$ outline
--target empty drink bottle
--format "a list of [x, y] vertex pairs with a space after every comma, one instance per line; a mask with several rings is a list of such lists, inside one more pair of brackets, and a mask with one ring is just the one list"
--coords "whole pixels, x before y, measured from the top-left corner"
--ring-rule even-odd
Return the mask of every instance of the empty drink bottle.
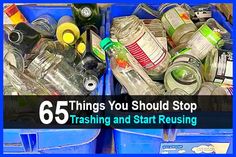
[[74, 18], [77, 25], [82, 31], [86, 30], [86, 27], [91, 27], [95, 28], [96, 32], [95, 30], [96, 34], [98, 32], [98, 29], [101, 25], [101, 21], [102, 19], [99, 8], [98, 7], [96, 4], [87, 4], [83, 3], [85, 4], [72, 4], [72, 9]]
[[130, 95], [161, 95], [159, 88], [156, 85], [151, 79], [145, 72], [140, 65], [128, 52], [120, 43], [116, 42], [116, 43], [112, 42], [110, 38], [106, 38], [102, 40], [100, 44], [102, 48], [106, 51], [107, 54], [110, 59], [111, 68], [113, 73], [117, 79], [126, 89]]
[[188, 12], [179, 5], [175, 3], [173, 4], [166, 3], [166, 4], [161, 5], [159, 9], [161, 15], [161, 19], [162, 23], [168, 34], [172, 39], [176, 45], [178, 45], [182, 43], [186, 43], [193, 34], [197, 29], [197, 28], [190, 18]]
[[75, 23], [72, 17], [70, 16], [64, 16], [60, 18], [58, 22], [58, 26], [56, 32], [56, 36], [59, 42], [68, 44], [73, 45], [74, 45], [79, 38], [80, 34], [80, 30], [79, 29]]
[[98, 80], [94, 75], [90, 75], [89, 73], [79, 73], [71, 66], [65, 61], [63, 60], [63, 56], [51, 53], [46, 50], [45, 51], [45, 52], [38, 55], [29, 65], [27, 69], [33, 77], [34, 76], [40, 82], [44, 83], [49, 89], [52, 88], [47, 86], [48, 85], [53, 87], [59, 95], [86, 95], [96, 88]]
[[33, 29], [32, 27], [25, 23], [18, 23], [15, 27], [13, 31], [9, 33], [8, 38], [11, 44], [12, 45], [18, 49], [23, 53], [22, 55], [30, 53], [32, 49], [35, 45], [40, 39], [41, 37], [40, 33]]
[[125, 46], [128, 50], [147, 72], [150, 77], [155, 80], [163, 79], [163, 75], [167, 68], [170, 60], [170, 56], [169, 54], [165, 49], [160, 42], [157, 41], [157, 40], [151, 32], [144, 24], [140, 19], [133, 15], [132, 16], [124, 17], [115, 20], [114, 25], [114, 33], [119, 42]]
[[57, 26], [57, 22], [52, 16], [45, 14], [40, 16], [32, 22], [31, 23], [31, 24], [35, 30], [36, 30], [42, 34], [42, 36], [52, 38], [56, 37], [55, 36]]
[[96, 33], [89, 29], [82, 34], [80, 39], [76, 45], [76, 48], [78, 52], [80, 52], [82, 59], [80, 63], [76, 65], [76, 69], [80, 71], [82, 70], [89, 71], [95, 75], [99, 78], [104, 74], [106, 67], [106, 62], [105, 53], [103, 49], [101, 49], [100, 45], [101, 39]]

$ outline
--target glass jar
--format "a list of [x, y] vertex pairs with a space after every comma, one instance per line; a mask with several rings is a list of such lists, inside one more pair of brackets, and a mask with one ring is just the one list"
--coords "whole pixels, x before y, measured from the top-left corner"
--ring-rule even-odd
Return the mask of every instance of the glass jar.
[[[48, 95], [51, 93], [44, 86], [36, 82], [35, 80], [24, 73], [24, 60], [21, 54], [21, 52], [13, 47], [5, 43], [4, 44], [4, 78], [9, 82], [4, 82], [4, 91], [5, 94], [24, 95]], [[12, 89], [5, 89], [10, 87]], [[10, 83], [13, 86], [9, 86]]]
[[172, 4], [167, 3], [160, 6], [159, 9], [161, 15], [161, 19], [162, 23], [168, 34], [172, 39], [175, 44], [178, 45], [184, 43], [186, 43], [189, 39], [194, 33], [197, 29], [197, 28], [190, 18], [190, 17], [187, 11], [179, 5], [175, 3], [173, 4]]
[[198, 91], [198, 95], [211, 95], [213, 91], [217, 88], [218, 88], [218, 86], [211, 82], [204, 82], [201, 86], [200, 90]]
[[[147, 72], [150, 77], [155, 80], [163, 79], [163, 75], [167, 68], [169, 64], [170, 59], [170, 55], [169, 54], [157, 40], [140, 19], [133, 15], [128, 17], [123, 17], [127, 20], [125, 24], [121, 24], [120, 28], [116, 27], [115, 36], [117, 37], [118, 41], [122, 43], [128, 50]], [[117, 21], [121, 21], [123, 20], [119, 20]]]
[[46, 50], [45, 52], [38, 55], [30, 64], [27, 69], [39, 82], [48, 82], [47, 86], [48, 85], [49, 85], [55, 88], [60, 95], [86, 95], [96, 88], [98, 81], [98, 80], [95, 76], [85, 73], [79, 73], [71, 66], [66, 62], [63, 60], [63, 56], [55, 54], [53, 54]]
[[219, 49], [213, 48], [207, 56], [205, 61], [204, 68], [204, 76], [206, 81], [210, 81], [222, 85], [232, 86], [233, 84], [233, 57], [232, 50], [228, 50], [230, 51]]
[[45, 52], [46, 50], [50, 52], [55, 54], [62, 55], [64, 60], [70, 64], [71, 65], [77, 64], [81, 59], [81, 56], [74, 47], [71, 46], [67, 44], [62, 44], [58, 41], [54, 41], [46, 38], [41, 38], [39, 42], [35, 45], [30, 54], [29, 54], [25, 56], [27, 63], [27, 65], [32, 62], [33, 59], [38, 55]]
[[216, 88], [214, 91], [213, 91], [211, 95], [224, 95], [227, 96], [225, 95], [233, 96], [233, 88], [231, 87], [225, 88], [221, 87]]
[[55, 35], [57, 26], [57, 22], [52, 16], [45, 14], [46, 15], [42, 15], [38, 17], [38, 18], [31, 22], [32, 25], [34, 29], [35, 29], [39, 32], [45, 37], [54, 37]]
[[203, 75], [202, 77], [203, 70], [203, 66], [200, 60], [197, 58], [193, 56], [186, 54], [182, 55], [181, 55], [175, 58], [172, 63], [168, 68], [165, 74], [164, 80], [165, 88], [167, 89], [167, 93], [169, 91], [175, 90], [173, 89], [178, 88], [185, 90], [184, 91], [190, 95], [194, 95], [200, 88], [203, 81]]
[[189, 40], [187, 43], [188, 46], [196, 50], [197, 51], [194, 51], [198, 57], [202, 60], [206, 57], [209, 52], [215, 47], [218, 48], [222, 46], [223, 46], [224, 42], [223, 38], [227, 38], [230, 36], [226, 29], [223, 28], [215, 19], [211, 18], [210, 18], [199, 28]]

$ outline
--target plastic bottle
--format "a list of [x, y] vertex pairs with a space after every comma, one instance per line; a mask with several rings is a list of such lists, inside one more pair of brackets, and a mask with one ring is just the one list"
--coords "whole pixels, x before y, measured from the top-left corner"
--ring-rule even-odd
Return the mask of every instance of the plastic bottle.
[[[144, 67], [148, 74], [152, 79], [157, 80], [163, 79], [163, 75], [167, 68], [170, 60], [170, 56], [168, 52], [163, 47], [152, 34], [140, 19], [133, 15], [127, 17], [123, 17], [124, 19], [122, 20], [116, 20], [115, 25], [115, 32], [114, 30], [115, 35], [119, 42], [123, 44], [139, 63]], [[123, 21], [125, 18], [126, 23], [121, 23], [118, 21]]]
[[56, 35], [59, 42], [68, 44], [73, 45], [74, 45], [79, 38], [80, 34], [80, 30], [79, 29], [75, 23], [72, 17], [68, 16], [64, 16], [60, 18], [58, 22], [58, 26], [56, 31]]
[[27, 23], [28, 22], [24, 16], [20, 11], [15, 4], [14, 4], [7, 6], [4, 11], [6, 14], [10, 19], [13, 25], [15, 25], [19, 23], [23, 22]]
[[224, 42], [223, 38], [229, 38], [230, 34], [215, 20], [216, 19], [210, 18], [197, 30], [187, 43], [187, 45], [196, 50], [193, 52], [197, 53], [194, 55], [197, 56], [202, 60], [206, 57], [209, 52], [215, 47], [218, 48], [222, 46], [223, 46]]
[[131, 95], [160, 95], [164, 93], [160, 93], [159, 89], [156, 85], [140, 66], [140, 65], [128, 52], [120, 43], [116, 42], [116, 43], [112, 42], [110, 38], [106, 38], [101, 41], [100, 45], [101, 45], [102, 49], [104, 49], [108, 55], [110, 59], [111, 68], [113, 73], [117, 79], [127, 90], [130, 96]]
[[209, 81], [220, 84], [221, 85], [225, 85], [232, 86], [233, 84], [233, 57], [232, 50], [228, 50], [230, 51], [219, 49], [213, 48], [211, 52], [207, 55], [204, 66], [204, 76], [206, 81]]
[[[81, 62], [78, 62], [80, 63], [76, 65], [76, 69], [79, 71], [83, 70], [88, 71], [89, 71], [99, 78], [104, 74], [106, 67], [106, 59], [104, 50], [102, 50], [100, 46], [101, 38], [93, 31], [89, 29], [87, 29], [81, 36], [79, 43], [77, 43], [76, 47], [78, 51], [79, 51], [82, 58]], [[83, 50], [84, 48], [84, 52]]]
[[165, 88], [167, 89], [167, 93], [169, 91], [175, 90], [173, 89], [178, 88], [182, 89], [190, 95], [192, 95], [196, 93], [200, 88], [203, 81], [203, 75], [202, 77], [203, 71], [203, 66], [200, 60], [197, 58], [193, 56], [186, 54], [178, 56], [175, 58], [174, 58], [172, 63], [167, 70], [165, 74], [164, 80]]
[[47, 15], [42, 15], [40, 16], [32, 22], [31, 23], [34, 29], [41, 33], [44, 37], [48, 37], [52, 38], [56, 36], [55, 35], [57, 27], [57, 22], [52, 16], [45, 14]]
[[[102, 19], [99, 8], [98, 7], [96, 4], [89, 4], [83, 3], [85, 4], [72, 4], [72, 9], [74, 18], [77, 25], [81, 30], [85, 31], [87, 28], [85, 27], [93, 27], [98, 30], [97, 27], [98, 29], [101, 25], [101, 21]], [[97, 33], [98, 33], [98, 31], [94, 31]]]
[[56, 89], [58, 94], [63, 95], [86, 95], [96, 88], [98, 81], [98, 80], [95, 76], [87, 74], [88, 73], [79, 73], [71, 66], [66, 62], [64, 61], [62, 56], [61, 55], [53, 54], [49, 52], [46, 50], [45, 52], [38, 55], [29, 65], [27, 69], [33, 77], [34, 76], [39, 82], [43, 82], [43, 83], [47, 82], [49, 83], [45, 85], [49, 85], [52, 86]]
[[175, 3], [173, 4], [172, 4], [167, 3], [160, 6], [159, 9], [161, 15], [161, 19], [162, 23], [168, 34], [172, 39], [176, 45], [183, 44], [181, 43], [186, 43], [193, 34], [197, 29], [197, 28], [190, 18], [188, 12], [179, 5]]
[[23, 55], [31, 52], [32, 49], [38, 41], [39, 41], [41, 37], [40, 33], [39, 33], [27, 24], [25, 23], [18, 23], [15, 27], [13, 31], [9, 33], [8, 38], [8, 39], [13, 46], [20, 50], [23, 54]]

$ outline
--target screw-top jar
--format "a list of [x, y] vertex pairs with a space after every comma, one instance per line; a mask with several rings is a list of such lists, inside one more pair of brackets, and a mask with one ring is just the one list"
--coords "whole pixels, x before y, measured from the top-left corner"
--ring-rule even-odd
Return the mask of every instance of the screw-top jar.
[[182, 89], [190, 95], [192, 95], [196, 93], [200, 88], [201, 84], [202, 84], [203, 80], [202, 74], [203, 66], [200, 60], [197, 58], [193, 56], [186, 54], [182, 55], [181, 55], [175, 58], [170, 66], [167, 70], [165, 74], [164, 80], [165, 88], [168, 90], [166, 91], [171, 91], [175, 89], [176, 88], [180, 88]]
[[204, 76], [207, 82], [208, 81], [209, 81], [225, 85], [232, 86], [233, 84], [233, 56], [232, 51], [228, 51], [220, 49], [218, 51], [215, 47], [208, 55], [206, 58], [204, 68]]
[[196, 56], [197, 56], [202, 60], [206, 57], [209, 52], [215, 47], [219, 48], [220, 47], [224, 45], [223, 37], [225, 38], [227, 37], [228, 39], [229, 34], [215, 19], [211, 18], [210, 18], [198, 29], [190, 39], [187, 44], [190, 47], [194, 49], [195, 49]]
[[62, 56], [60, 55], [53, 54], [49, 52], [46, 50], [45, 52], [38, 55], [30, 64], [27, 69], [28, 71], [40, 81], [44, 82], [46, 81], [57, 90], [58, 93], [64, 95], [86, 95], [96, 88], [98, 80], [97, 78], [91, 75], [87, 74], [79, 73], [71, 66], [66, 62], [64, 61]]
[[173, 4], [166, 3], [166, 4], [161, 5], [159, 9], [161, 15], [161, 19], [162, 23], [168, 34], [172, 39], [176, 45], [178, 45], [182, 43], [186, 43], [193, 34], [197, 29], [197, 28], [190, 18], [188, 12], [179, 5], [175, 3]]
[[[120, 42], [125, 46], [134, 57], [145, 69], [150, 77], [155, 80], [162, 79], [163, 75], [167, 68], [169, 63], [170, 56], [169, 54], [157, 40], [140, 19], [133, 15], [132, 16], [124, 17], [127, 20], [124, 25], [123, 23], [118, 25], [116, 24], [114, 33], [118, 40]], [[116, 20], [116, 22], [120, 21], [124, 21], [122, 20]]]

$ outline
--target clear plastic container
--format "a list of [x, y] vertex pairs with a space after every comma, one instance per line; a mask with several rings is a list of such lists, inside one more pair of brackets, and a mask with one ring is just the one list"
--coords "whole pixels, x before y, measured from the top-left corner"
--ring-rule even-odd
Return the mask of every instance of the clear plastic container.
[[188, 93], [184, 90], [179, 88], [175, 88], [174, 90], [169, 91], [164, 94], [166, 95], [188, 95]]
[[213, 48], [207, 56], [205, 61], [204, 68], [204, 76], [206, 81], [210, 81], [222, 85], [232, 86], [233, 84], [233, 57], [232, 50], [228, 50], [230, 51], [219, 49]]
[[160, 88], [155, 84], [142, 68], [140, 64], [136, 61], [121, 44], [117, 42], [116, 43], [112, 42], [110, 38], [105, 38], [100, 43], [101, 47], [105, 50], [108, 55], [110, 59], [111, 68], [114, 75], [121, 85], [123, 85], [130, 95], [162, 95]]
[[[160, 42], [157, 41], [157, 40], [151, 32], [144, 24], [140, 19], [133, 15], [132, 16], [122, 17], [118, 18], [113, 21], [114, 28], [112, 32], [121, 44], [122, 43], [128, 50], [147, 72], [150, 77], [155, 80], [163, 79], [163, 75], [169, 65], [170, 57], [169, 53], [167, 52]], [[127, 21], [125, 22], [123, 24], [123, 21]]]
[[197, 53], [195, 55], [199, 57], [202, 60], [206, 57], [209, 52], [215, 47], [218, 48], [222, 46], [223, 46], [224, 42], [223, 38], [229, 38], [230, 36], [230, 35], [225, 28], [222, 27], [215, 19], [211, 18], [210, 18], [199, 28], [189, 40], [187, 44], [187, 45], [196, 50], [193, 52]]
[[45, 52], [38, 55], [29, 65], [27, 69], [33, 77], [34, 76], [40, 82], [42, 82], [46, 84], [48, 89], [52, 88], [57, 90], [56, 92], [61, 95], [86, 95], [88, 94], [96, 88], [98, 81], [98, 79], [93, 75], [91, 75], [87, 73], [79, 73], [71, 66], [65, 61], [63, 60], [63, 56], [51, 53], [49, 51], [45, 50]]
[[172, 39], [176, 45], [183, 44], [181, 43], [186, 43], [189, 39], [194, 33], [197, 29], [197, 28], [190, 18], [190, 17], [187, 11], [179, 5], [175, 3], [171, 4], [167, 3], [166, 4], [162, 4], [159, 8], [160, 13], [161, 15], [161, 19], [162, 23], [168, 34]]
[[34, 29], [35, 29], [39, 32], [45, 37], [55, 37], [55, 35], [57, 27], [57, 22], [52, 16], [45, 14], [47, 15], [42, 15], [40, 16], [32, 22], [31, 23]]
[[203, 81], [203, 75], [202, 77], [203, 70], [203, 66], [200, 60], [197, 58], [193, 56], [187, 54], [183, 54], [175, 58], [172, 63], [167, 70], [165, 74], [164, 81], [165, 87], [167, 90], [167, 92], [174, 90], [175, 88], [179, 88], [184, 90], [184, 91], [190, 95], [194, 95], [200, 88]]

